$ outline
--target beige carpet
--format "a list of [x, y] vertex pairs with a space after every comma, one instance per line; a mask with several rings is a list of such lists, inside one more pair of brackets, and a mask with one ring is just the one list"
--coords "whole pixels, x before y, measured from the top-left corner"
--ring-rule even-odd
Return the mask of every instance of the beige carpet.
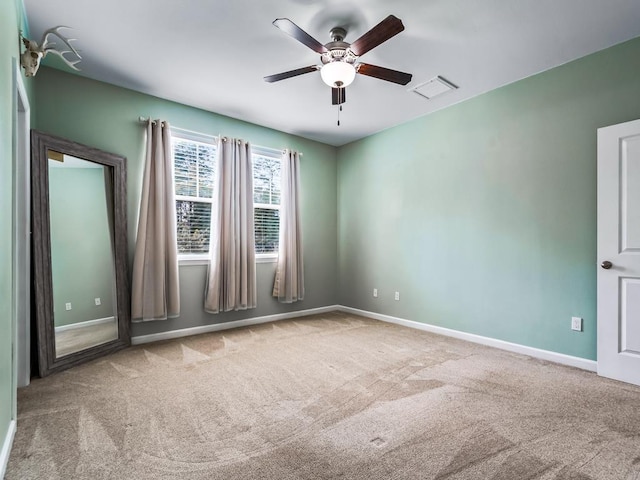
[[20, 391], [18, 429], [7, 472], [7, 479], [278, 479], [559, 479], [563, 480], [640, 479], [640, 388], [602, 379], [590, 373], [468, 343], [366, 319], [336, 313], [134, 347], [96, 362], [45, 378]]

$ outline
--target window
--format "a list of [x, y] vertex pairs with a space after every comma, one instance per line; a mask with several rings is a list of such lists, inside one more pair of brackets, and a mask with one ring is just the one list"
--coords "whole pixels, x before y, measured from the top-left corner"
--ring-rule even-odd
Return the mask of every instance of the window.
[[[216, 138], [195, 134], [177, 129], [172, 129], [172, 143], [174, 158], [174, 174], [176, 203], [178, 253], [181, 260], [196, 259], [203, 259], [208, 256], [211, 230], [210, 226], [215, 194], [214, 190], [215, 174]], [[255, 250], [258, 257], [271, 257], [278, 252], [280, 208], [280, 185], [281, 151], [262, 147], [252, 147], [254, 191], [254, 206]]]
[[256, 147], [253, 152], [254, 207], [255, 243], [256, 254], [273, 254], [278, 252], [280, 209], [280, 196], [281, 184], [280, 180], [281, 160], [279, 152], [272, 152]]
[[177, 231], [178, 254], [186, 256], [209, 253], [210, 229], [215, 172], [215, 146], [211, 138], [208, 143], [205, 137], [201, 141], [173, 136], [174, 174], [176, 201]]

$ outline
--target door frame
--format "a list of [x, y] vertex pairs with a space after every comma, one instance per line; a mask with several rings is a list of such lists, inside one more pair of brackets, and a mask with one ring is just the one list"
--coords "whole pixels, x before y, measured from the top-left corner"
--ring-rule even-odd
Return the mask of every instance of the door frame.
[[30, 381], [30, 307], [31, 301], [30, 260], [31, 230], [30, 197], [31, 193], [30, 178], [30, 106], [18, 60], [14, 58], [12, 62], [13, 76], [13, 137], [12, 142], [13, 174], [12, 255], [13, 259], [12, 272], [12, 308], [13, 348], [13, 386], [14, 390], [13, 407], [13, 418], [17, 419], [17, 400], [16, 395], [17, 387], [27, 386]]
[[17, 425], [17, 387], [29, 384], [30, 364], [30, 333], [30, 191], [30, 107], [21, 73], [18, 58], [12, 57], [12, 118], [11, 125], [12, 191], [11, 195], [12, 227], [11, 250], [12, 255], [11, 274], [11, 282], [12, 286], [10, 327], [11, 343], [11, 363], [10, 367], [11, 385], [11, 414], [7, 434], [0, 448], [0, 478], [4, 477]]

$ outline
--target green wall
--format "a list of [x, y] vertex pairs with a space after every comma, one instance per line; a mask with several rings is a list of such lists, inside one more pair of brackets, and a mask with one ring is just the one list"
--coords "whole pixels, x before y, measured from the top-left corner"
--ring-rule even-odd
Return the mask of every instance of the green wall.
[[[14, 61], [18, 61], [19, 53], [19, 30], [27, 31], [24, 21], [22, 0], [1, 0], [0, 5], [0, 449], [4, 442], [12, 416], [12, 398], [15, 398], [15, 386], [12, 381], [12, 340], [14, 333], [13, 329], [12, 292], [12, 262], [13, 240], [12, 220], [13, 214], [13, 121], [14, 107], [13, 103], [14, 91], [13, 77]], [[24, 82], [30, 96], [30, 82]]]
[[302, 196], [302, 224], [305, 253], [305, 271], [306, 293], [304, 301], [289, 305], [280, 304], [270, 296], [276, 263], [260, 263], [257, 269], [258, 291], [258, 309], [214, 315], [205, 313], [203, 309], [206, 266], [184, 266], [180, 267], [181, 315], [178, 319], [133, 324], [132, 335], [142, 335], [240, 319], [336, 304], [337, 252], [337, 169], [335, 148], [281, 132], [88, 79], [43, 66], [35, 78], [35, 92], [37, 105], [34, 128], [125, 156], [128, 160], [128, 221], [130, 264], [133, 256], [142, 178], [145, 127], [137, 121], [140, 115], [168, 120], [172, 126], [213, 135], [224, 135], [243, 138], [257, 145], [278, 148], [294, 148], [304, 153], [301, 168]]
[[[49, 168], [49, 185], [52, 279], [53, 291], [54, 323], [56, 327], [97, 319], [113, 317], [115, 313], [113, 298], [115, 281], [105, 191], [104, 168], [70, 168], [57, 166]], [[101, 306], [95, 305], [95, 298], [101, 298]], [[72, 304], [72, 310], [66, 310], [65, 306], [67, 302]], [[50, 165], [58, 163], [54, 160], [48, 160]]]
[[[518, 82], [338, 149], [338, 208], [340, 304], [589, 359], [596, 359], [596, 128], [640, 118], [640, 38]], [[584, 331], [580, 333], [569, 330], [571, 316], [584, 317]], [[400, 301], [393, 301], [394, 291], [400, 291]], [[379, 289], [379, 298], [371, 296], [374, 287]]]

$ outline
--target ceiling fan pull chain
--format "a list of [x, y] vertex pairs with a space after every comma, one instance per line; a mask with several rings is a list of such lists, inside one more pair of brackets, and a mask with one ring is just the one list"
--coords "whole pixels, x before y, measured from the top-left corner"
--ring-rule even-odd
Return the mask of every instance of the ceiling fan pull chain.
[[340, 105], [338, 111], [338, 115], [337, 126], [340, 126], [340, 113], [342, 110], [342, 105]]

